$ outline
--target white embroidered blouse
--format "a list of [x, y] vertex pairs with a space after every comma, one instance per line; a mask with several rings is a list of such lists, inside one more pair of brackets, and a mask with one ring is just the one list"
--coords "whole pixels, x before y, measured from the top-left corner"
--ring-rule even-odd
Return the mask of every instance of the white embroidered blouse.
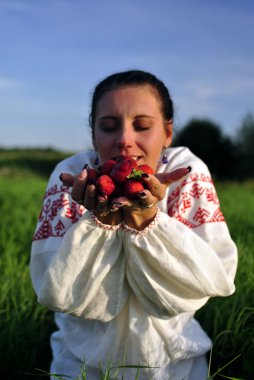
[[171, 185], [164, 200], [159, 203], [159, 210], [155, 219], [144, 231], [135, 231], [122, 224], [113, 227], [102, 224], [87, 211], [72, 200], [70, 194], [70, 189], [64, 186], [59, 179], [60, 172], [78, 174], [86, 162], [93, 168], [94, 152], [80, 153], [58, 164], [49, 181], [34, 237], [30, 264], [32, 281], [40, 303], [55, 311], [61, 339], [67, 350], [79, 360], [85, 359], [87, 366], [97, 367], [99, 362], [104, 363], [109, 359], [115, 361], [123, 359], [130, 364], [139, 363], [163, 368], [158, 378], [163, 379], [163, 369], [188, 358], [189, 372], [191, 367], [191, 359], [207, 352], [211, 346], [210, 340], [193, 317], [195, 311], [202, 307], [210, 297], [231, 295], [235, 289], [234, 284], [237, 262], [237, 249], [231, 238], [221, 210], [212, 179], [206, 165], [186, 148], [170, 148], [168, 157], [169, 163], [159, 167], [159, 172], [168, 172], [180, 167], [192, 166], [192, 171], [186, 177]]

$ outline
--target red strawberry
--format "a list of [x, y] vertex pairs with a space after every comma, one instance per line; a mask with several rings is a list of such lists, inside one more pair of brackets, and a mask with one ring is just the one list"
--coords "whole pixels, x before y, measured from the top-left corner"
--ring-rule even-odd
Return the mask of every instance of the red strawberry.
[[116, 161], [112, 159], [106, 161], [101, 165], [100, 170], [102, 174], [106, 174], [109, 175], [111, 171], [116, 164]]
[[110, 174], [111, 178], [118, 184], [123, 184], [132, 173], [134, 169], [139, 169], [135, 160], [128, 156], [123, 158], [119, 161], [117, 163], [113, 168]]
[[87, 183], [88, 185], [94, 183], [95, 183], [95, 182], [99, 176], [99, 174], [95, 169], [89, 168], [88, 170], [87, 168], [88, 174], [87, 179]]
[[131, 179], [124, 184], [124, 194], [127, 198], [135, 200], [139, 199], [138, 194], [139, 193], [144, 190], [144, 188], [141, 182], [137, 180]]
[[113, 192], [115, 189], [115, 185], [112, 179], [107, 175], [102, 175], [97, 179], [96, 184], [96, 186], [99, 192], [99, 193], [104, 194], [108, 196], [113, 193]]
[[139, 170], [141, 170], [146, 173], [149, 174], [154, 174], [154, 170], [148, 165], [146, 164], [141, 165], [139, 166]]

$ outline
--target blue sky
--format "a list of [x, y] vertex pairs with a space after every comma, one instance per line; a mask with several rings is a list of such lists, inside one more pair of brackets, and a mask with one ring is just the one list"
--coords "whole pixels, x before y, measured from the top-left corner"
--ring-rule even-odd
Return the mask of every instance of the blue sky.
[[233, 135], [239, 126], [247, 112], [254, 112], [254, 2], [243, 0], [117, 0], [0, 0], [0, 145], [5, 147], [50, 146], [69, 151], [86, 149], [91, 144], [88, 121], [91, 93], [97, 82], [113, 72], [134, 68], [148, 70], [158, 76], [168, 86], [175, 104], [175, 128], [180, 129], [193, 117], [209, 118], [220, 125], [226, 135]]

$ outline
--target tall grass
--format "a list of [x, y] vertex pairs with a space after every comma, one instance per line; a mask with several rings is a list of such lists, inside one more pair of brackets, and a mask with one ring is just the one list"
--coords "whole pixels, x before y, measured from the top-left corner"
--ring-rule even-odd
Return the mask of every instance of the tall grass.
[[219, 196], [221, 202], [221, 206], [228, 224], [232, 237], [236, 243], [239, 253], [239, 260], [236, 278], [236, 291], [233, 296], [226, 298], [219, 298], [211, 299], [206, 306], [197, 313], [197, 316], [204, 328], [212, 338], [214, 342], [212, 367], [221, 366], [235, 356], [240, 355], [240, 359], [234, 362], [227, 370], [228, 376], [239, 375], [249, 379], [253, 378], [254, 362], [254, 273], [254, 248], [253, 244], [254, 234], [254, 182], [240, 184], [234, 183], [223, 183], [216, 186]]
[[0, 213], [1, 217], [0, 232], [0, 330], [0, 367], [1, 379], [25, 379], [21, 372], [25, 370], [32, 371], [34, 367], [47, 368], [50, 356], [48, 337], [53, 328], [53, 321], [51, 313], [37, 304], [31, 285], [29, 270], [29, 257], [32, 236], [41, 203], [46, 181], [39, 178], [20, 173], [15, 178], [9, 177], [0, 177]]
[[[52, 313], [48, 311], [37, 303], [31, 284], [29, 270], [29, 260], [31, 241], [45, 188], [47, 180], [25, 171], [18, 171], [11, 174], [0, 176], [0, 289], [0, 375], [1, 379], [20, 380], [32, 378], [39, 379], [46, 378], [34, 368], [48, 371], [51, 355], [49, 344], [49, 335], [55, 328]], [[223, 375], [248, 379], [253, 378], [254, 360], [254, 251], [253, 247], [254, 235], [254, 182], [239, 184], [217, 184], [217, 188], [221, 202], [222, 209], [227, 220], [231, 233], [239, 248], [239, 263], [236, 281], [237, 291], [232, 297], [212, 299], [197, 313], [197, 317], [214, 342], [211, 369], [211, 374], [240, 354], [240, 358], [233, 362], [223, 370]], [[35, 374], [30, 377], [28, 373]]]

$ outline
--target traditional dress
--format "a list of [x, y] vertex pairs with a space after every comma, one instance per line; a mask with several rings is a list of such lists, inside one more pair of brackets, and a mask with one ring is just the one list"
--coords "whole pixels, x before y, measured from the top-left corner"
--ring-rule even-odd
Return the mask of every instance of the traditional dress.
[[[237, 249], [231, 238], [221, 210], [212, 179], [206, 165], [185, 147], [169, 149], [168, 164], [159, 165], [158, 172], [169, 172], [177, 168], [191, 166], [192, 170], [189, 174], [169, 187], [165, 198], [159, 204], [159, 210], [153, 222], [144, 231], [136, 231], [122, 223], [116, 226], [103, 225], [87, 210], [72, 200], [69, 189], [62, 184], [59, 178], [61, 171], [77, 175], [85, 164], [94, 167], [95, 152], [80, 153], [59, 163], [50, 178], [32, 245], [31, 264], [31, 277], [39, 302], [55, 312], [55, 319], [58, 329], [51, 337], [53, 356], [51, 371], [75, 377], [80, 373], [79, 369], [85, 361], [88, 380], [99, 380], [99, 362], [104, 369], [107, 365], [129, 364], [156, 367], [140, 370], [138, 379], [175, 380], [205, 380], [207, 375], [206, 353], [211, 347], [211, 341], [194, 318], [194, 313], [204, 305], [210, 297], [231, 295], [235, 289], [234, 284], [237, 262]], [[131, 380], [135, 378], [133, 369], [124, 369], [124, 380]]]

